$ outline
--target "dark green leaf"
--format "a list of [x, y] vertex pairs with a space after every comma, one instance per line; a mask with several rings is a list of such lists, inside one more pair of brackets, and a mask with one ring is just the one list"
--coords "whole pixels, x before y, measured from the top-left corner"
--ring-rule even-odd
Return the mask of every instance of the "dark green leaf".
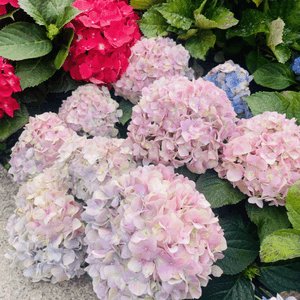
[[213, 277], [213, 279], [209, 282], [207, 286], [202, 289], [203, 294], [200, 299], [203, 300], [254, 300], [254, 291], [250, 280], [248, 280], [241, 274], [232, 276], [228, 275], [223, 275], [218, 278]]
[[47, 89], [45, 82], [44, 82], [36, 86], [31, 88], [27, 88], [24, 90], [15, 94], [15, 98], [21, 103], [25, 103], [25, 104], [37, 102], [41, 102], [45, 101], [48, 92]]
[[28, 87], [33, 87], [43, 82], [49, 78], [54, 74], [56, 70], [53, 64], [53, 62], [48, 56], [44, 57], [17, 62], [16, 71], [16, 76], [20, 78], [20, 83], [22, 90]]
[[283, 105], [285, 108], [286, 117], [290, 119], [294, 117], [298, 120], [296, 122], [299, 126], [300, 124], [300, 94], [299, 92], [289, 91], [284, 91], [279, 94], [279, 95], [283, 104]]
[[291, 55], [291, 52], [288, 46], [289, 45], [283, 44], [278, 44], [273, 51], [274, 54], [278, 61], [278, 62], [283, 63], [287, 62], [289, 59]]
[[196, 180], [199, 176], [198, 174], [192, 173], [192, 172], [188, 170], [186, 166], [181, 166], [183, 167], [180, 167], [176, 169], [175, 170], [176, 173], [183, 175], [183, 176], [188, 178], [193, 181], [197, 181]]
[[237, 274], [243, 270], [255, 260], [259, 253], [259, 242], [257, 238], [255, 225], [251, 222], [247, 222], [239, 215], [234, 214], [230, 214], [224, 217], [219, 218], [219, 222], [224, 231], [225, 238], [227, 242], [227, 249], [223, 253], [225, 257], [221, 260], [217, 260], [217, 265], [221, 267], [225, 274], [232, 275]]
[[191, 26], [194, 22], [193, 9], [192, 11], [193, 3], [189, 0], [171, 0], [166, 3], [164, 3], [160, 5], [156, 8], [163, 16], [166, 19], [167, 23], [175, 27], [180, 28], [186, 30], [190, 29]]
[[0, 142], [4, 140], [23, 126], [28, 122], [29, 116], [28, 118], [28, 113], [26, 108], [25, 105], [21, 104], [19, 109], [14, 111], [14, 117], [12, 118], [6, 118], [0, 119]]
[[270, 63], [270, 61], [262, 56], [260, 52], [258, 51], [252, 51], [250, 52], [249, 52], [246, 58], [246, 62], [248, 71], [252, 74], [260, 67], [266, 64]]
[[284, 89], [296, 83], [295, 76], [292, 70], [287, 67], [286, 65], [279, 63], [270, 63], [262, 66], [253, 73], [254, 79], [256, 83], [269, 88], [280, 90]]
[[130, 5], [134, 7], [134, 9], [140, 10], [144, 10], [148, 9], [152, 6], [160, 3], [167, 2], [164, 0], [130, 0]]
[[16, 22], [18, 23], [13, 23], [3, 28], [0, 32], [0, 55], [9, 59], [14, 60], [22, 60], [32, 58], [40, 57], [45, 55], [49, 53], [52, 49], [52, 45], [51, 41], [47, 38], [46, 33], [41, 27], [37, 25], [32, 23], [22, 22]]
[[74, 35], [74, 30], [71, 28], [65, 28], [63, 31], [63, 43], [58, 53], [55, 58], [54, 63], [54, 65], [56, 69], [60, 69], [66, 59], [68, 55], [70, 46], [72, 42]]
[[247, 202], [246, 207], [247, 213], [252, 222], [256, 224], [258, 229], [258, 234], [261, 241], [267, 236], [272, 233], [280, 229], [285, 229], [290, 227], [290, 223], [287, 216], [287, 212], [285, 207], [266, 206], [262, 209], [256, 205]]
[[254, 9], [249, 9], [242, 12], [242, 18], [238, 25], [233, 28], [228, 29], [226, 33], [226, 37], [229, 38], [236, 36], [247, 37], [261, 32], [268, 33], [270, 32], [269, 27], [266, 16], [264, 13]]
[[67, 6], [71, 6], [73, 4], [74, 0], [51, 0], [47, 1], [43, 1], [44, 3], [42, 8], [42, 12], [43, 16], [46, 21], [48, 25], [51, 24], [55, 24], [59, 16], [64, 14], [65, 10], [65, 9]]
[[123, 125], [131, 118], [132, 114], [132, 107], [134, 106], [130, 101], [126, 100], [122, 100], [119, 104], [119, 110], [120, 108], [123, 112], [123, 113], [122, 117], [119, 118], [119, 122]]
[[205, 197], [210, 203], [213, 208], [221, 207], [225, 205], [231, 204], [235, 204], [246, 198], [246, 196], [236, 188], [235, 189], [229, 181], [224, 179], [220, 179], [215, 171], [211, 170], [207, 170], [205, 174], [201, 174], [198, 179], [196, 183], [196, 187], [199, 192], [203, 193]]
[[286, 206], [288, 210], [288, 215], [289, 219], [293, 226], [293, 228], [300, 230], [300, 181], [297, 181], [289, 190], [286, 199]]
[[31, 16], [38, 25], [42, 25], [47, 26], [47, 23], [44, 18], [42, 14], [42, 7], [44, 0], [18, 0], [18, 3], [21, 8], [30, 16]]
[[211, 30], [201, 30], [197, 35], [193, 36], [186, 41], [185, 46], [185, 47], [188, 51], [192, 57], [197, 58], [203, 60], [205, 60], [205, 55], [207, 54], [208, 50], [214, 46], [216, 39], [216, 37]]

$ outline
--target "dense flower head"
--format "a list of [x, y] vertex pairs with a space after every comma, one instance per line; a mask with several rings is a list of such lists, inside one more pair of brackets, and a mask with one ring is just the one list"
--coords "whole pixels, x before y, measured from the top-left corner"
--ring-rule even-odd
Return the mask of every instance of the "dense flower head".
[[94, 84], [85, 84], [87, 85], [80, 86], [74, 91], [71, 96], [64, 100], [59, 110], [58, 116], [66, 123], [68, 127], [79, 133], [82, 132], [89, 135], [96, 136], [101, 136], [114, 137], [118, 134], [118, 130], [113, 126], [118, 122], [118, 118], [122, 116], [122, 110], [117, 110], [119, 104], [111, 98], [109, 91], [104, 85], [100, 88]]
[[82, 210], [82, 205], [76, 202], [73, 196], [68, 193], [68, 187], [60, 178], [60, 170], [52, 167], [46, 170], [20, 187], [20, 189], [16, 197], [16, 203], [17, 207], [14, 214], [9, 218], [7, 229], [9, 233], [9, 242], [11, 248], [4, 257], [13, 260], [12, 265], [17, 266], [22, 269], [25, 276], [31, 277], [33, 281], [45, 280], [54, 283], [72, 278], [77, 275], [78, 277], [85, 272], [83, 267], [86, 249], [83, 239], [85, 230], [81, 217]]
[[201, 286], [207, 286], [209, 275], [220, 276], [222, 272], [220, 268], [212, 265], [216, 260], [223, 257], [222, 251], [226, 250], [226, 241], [222, 230], [204, 195], [196, 191], [194, 182], [180, 175], [174, 173], [173, 169], [160, 164], [141, 167], [112, 181], [110, 189], [102, 189], [89, 200], [85, 212], [81, 215], [86, 223], [86, 241], [88, 245], [86, 261], [89, 265], [86, 269], [93, 280], [94, 291], [101, 300], [112, 299], [147, 299], [164, 300], [192, 298], [199, 298], [201, 294]]
[[131, 145], [126, 140], [113, 138], [100, 137], [100, 136], [89, 139], [86, 137], [75, 136], [59, 149], [59, 159], [57, 160], [57, 164], [64, 165], [64, 171], [61, 175], [68, 183], [73, 195], [82, 200], [87, 201], [99, 187], [108, 185], [113, 178], [128, 172], [137, 166], [133, 158]]
[[18, 0], [0, 0], [0, 15], [3, 15], [7, 13], [6, 5], [9, 3], [12, 6], [17, 8], [19, 7]]
[[292, 70], [293, 70], [295, 74], [300, 75], [300, 57], [299, 57], [295, 59], [292, 66]]
[[74, 29], [75, 35], [70, 48], [68, 56], [63, 66], [66, 71], [70, 71], [72, 78], [76, 80], [83, 80], [87, 82], [92, 82], [96, 84], [105, 84], [117, 81], [124, 72], [128, 66], [128, 59], [131, 54], [130, 48], [140, 39], [139, 27], [137, 23], [138, 17], [133, 8], [123, 1], [115, 0], [76, 0], [73, 6], [84, 11], [71, 21], [67, 26]]
[[143, 87], [147, 87], [156, 80], [162, 77], [169, 77], [177, 74], [186, 76], [192, 79], [193, 77], [193, 70], [187, 66], [188, 64], [190, 56], [187, 50], [181, 45], [176, 45], [176, 42], [172, 39], [159, 36], [156, 38], [143, 38], [134, 45], [131, 49], [132, 53], [129, 59], [129, 66], [125, 72], [117, 82], [113, 84], [116, 95], [119, 95], [129, 100], [133, 103], [136, 104], [141, 96]]
[[[4, 112], [11, 117], [15, 116], [14, 115], [14, 111], [20, 108], [19, 104], [18, 104], [17, 100], [11, 97], [12, 93], [21, 91], [20, 83], [20, 79], [14, 75], [15, 70], [13, 66], [7, 62], [7, 60], [0, 56], [0, 120], [4, 116]], [[0, 0], [0, 5], [2, 1]]]
[[242, 98], [244, 98], [250, 95], [249, 84], [254, 77], [249, 75], [248, 71], [242, 68], [231, 60], [217, 66], [210, 71], [208, 73], [204, 78], [209, 81], [213, 82], [220, 88], [225, 91], [235, 111], [238, 115], [238, 117], [249, 118], [253, 116], [250, 112], [247, 102]]
[[156, 164], [161, 163], [165, 165], [171, 165], [176, 168], [186, 164], [190, 171], [197, 173], [204, 173], [206, 169], [215, 167], [218, 162], [218, 151], [223, 146], [223, 142], [229, 137], [235, 128], [236, 115], [224, 91], [216, 87], [213, 83], [206, 81], [201, 78], [191, 81], [185, 76], [178, 75], [168, 78], [161, 78], [148, 87], [145, 87], [142, 92], [142, 96], [138, 104], [133, 107], [132, 120], [128, 128], [129, 131], [128, 136], [133, 144], [133, 153], [137, 160], [143, 160], [144, 164], [152, 163]]
[[220, 177], [228, 179], [233, 185], [238, 187], [242, 192], [250, 197], [248, 201], [251, 203], [256, 203], [259, 207], [263, 207], [263, 199], [270, 205], [285, 205], [285, 198], [289, 189], [293, 183], [300, 179], [300, 127], [295, 124], [295, 118], [290, 120], [286, 118], [285, 114], [280, 114], [276, 112], [266, 112], [249, 119], [242, 119], [238, 121], [237, 128], [223, 148], [220, 164], [216, 168]]
[[262, 300], [297, 300], [296, 298], [292, 296], [290, 297], [288, 297], [285, 299], [282, 297], [281, 298], [281, 294], [280, 296], [278, 293], [276, 297], [271, 297], [273, 298], [268, 299], [263, 296], [262, 299]]
[[58, 149], [73, 135], [77, 135], [72, 129], [68, 128], [64, 122], [58, 118], [57, 114], [48, 112], [29, 118], [29, 123], [25, 125], [25, 129], [20, 136], [18, 141], [12, 149], [12, 152], [10, 162], [11, 168], [9, 169], [9, 173], [14, 175], [14, 180], [21, 184], [27, 182], [27, 180], [41, 173], [44, 169], [53, 165], [58, 156]]

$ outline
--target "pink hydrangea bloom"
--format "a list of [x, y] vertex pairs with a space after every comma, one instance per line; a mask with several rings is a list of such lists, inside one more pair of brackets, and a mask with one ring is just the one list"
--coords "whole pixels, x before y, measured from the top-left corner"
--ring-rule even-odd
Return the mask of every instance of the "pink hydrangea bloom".
[[87, 203], [86, 211], [81, 216], [87, 223], [85, 240], [88, 245], [88, 256], [86, 260], [89, 265], [86, 269], [93, 280], [94, 291], [101, 300], [113, 299], [142, 299], [169, 300], [174, 299], [197, 298], [201, 297], [201, 286], [206, 286], [211, 273], [219, 277], [222, 272], [219, 267], [212, 265], [216, 260], [223, 257], [222, 251], [226, 250], [226, 241], [222, 230], [204, 195], [196, 191], [194, 182], [189, 180], [181, 175], [175, 174], [171, 167], [166, 167], [160, 164], [141, 167], [112, 181], [109, 188], [100, 190]]
[[89, 139], [85, 137], [74, 136], [72, 140], [70, 140], [59, 149], [59, 158], [57, 162], [62, 168], [64, 170], [61, 175], [68, 183], [73, 195], [82, 200], [87, 201], [99, 187], [108, 185], [113, 178], [127, 172], [136, 167], [136, 163], [133, 159], [132, 152], [132, 145], [126, 140], [113, 138], [109, 139], [105, 137], [96, 137]]
[[19, 138], [19, 140], [12, 149], [9, 173], [13, 175], [15, 181], [21, 184], [27, 182], [27, 180], [41, 173], [44, 169], [53, 165], [58, 156], [58, 150], [71, 136], [76, 134], [73, 130], [68, 128], [64, 122], [58, 118], [57, 114], [53, 113], [45, 113], [34, 117], [30, 117], [29, 122], [25, 127], [25, 129]]
[[156, 81], [151, 86], [143, 88], [142, 97], [139, 103], [133, 109], [132, 120], [128, 128], [129, 131], [128, 136], [132, 140], [136, 159], [143, 159], [144, 164], [151, 162], [156, 164], [161, 163], [167, 165], [171, 165], [176, 168], [186, 164], [190, 171], [197, 173], [204, 173], [206, 169], [215, 167], [218, 163], [218, 151], [223, 147], [223, 143], [231, 134], [235, 129], [236, 115], [224, 91], [218, 88], [213, 83], [200, 79], [191, 81], [186, 77], [178, 75], [170, 78], [162, 78]]
[[181, 45], [176, 45], [175, 41], [169, 38], [160, 37], [155, 38], [143, 38], [134, 45], [131, 49], [132, 53], [129, 59], [129, 65], [126, 71], [117, 82], [113, 84], [116, 95], [119, 95], [129, 100], [135, 104], [138, 102], [142, 94], [141, 90], [145, 87], [147, 87], [156, 80], [162, 77], [168, 77], [176, 75], [183, 75], [189, 77], [189, 79], [193, 79], [193, 70], [187, 66], [190, 56], [187, 50]]
[[116, 101], [112, 99], [108, 89], [104, 86], [100, 89], [96, 84], [87, 84], [77, 88], [70, 97], [63, 101], [62, 105], [59, 110], [58, 116], [68, 125], [68, 127], [78, 132], [82, 131], [93, 136], [101, 136], [114, 137], [118, 135], [118, 130], [114, 126], [117, 121], [118, 123], [118, 118], [122, 116], [122, 111], [116, 109], [120, 106]]
[[227, 178], [233, 185], [238, 187], [241, 191], [249, 196], [249, 203], [256, 203], [259, 207], [263, 207], [263, 201], [265, 201], [270, 205], [285, 205], [285, 198], [291, 185], [300, 179], [300, 127], [295, 124], [295, 118], [290, 120], [286, 118], [285, 114], [280, 114], [276, 112], [265, 112], [252, 118], [239, 120], [236, 130], [229, 139], [228, 143], [224, 147], [220, 165], [215, 168], [221, 178]]
[[84, 225], [81, 218], [82, 209], [82, 205], [76, 202], [73, 196], [68, 194], [68, 187], [60, 178], [60, 170], [52, 167], [46, 170], [20, 187], [20, 189], [16, 197], [16, 202], [17, 208], [8, 221], [7, 229], [9, 233], [9, 242], [11, 249], [6, 253], [5, 257], [12, 260], [12, 266], [17, 266], [22, 269], [25, 276], [31, 277], [34, 282], [42, 280], [55, 282], [66, 280], [85, 273], [83, 267], [86, 248], [83, 241], [84, 233]]

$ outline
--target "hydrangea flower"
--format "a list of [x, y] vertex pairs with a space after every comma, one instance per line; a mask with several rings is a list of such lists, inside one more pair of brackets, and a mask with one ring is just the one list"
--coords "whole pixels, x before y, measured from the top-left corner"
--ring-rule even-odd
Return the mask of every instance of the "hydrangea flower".
[[243, 119], [239, 120], [235, 131], [224, 146], [220, 164], [216, 169], [220, 177], [228, 179], [233, 185], [238, 187], [242, 192], [250, 197], [248, 201], [251, 203], [256, 203], [259, 207], [263, 207], [263, 201], [265, 201], [270, 205], [285, 205], [285, 198], [289, 189], [293, 183], [300, 179], [300, 127], [295, 124], [296, 119], [287, 120], [285, 114], [280, 114], [276, 112], [265, 112], [250, 119]]
[[92, 139], [88, 139], [84, 137], [75, 136], [59, 149], [59, 158], [57, 162], [64, 170], [61, 175], [68, 183], [73, 195], [82, 200], [87, 201], [99, 187], [108, 185], [113, 178], [117, 176], [121, 176], [124, 173], [128, 173], [132, 169], [136, 167], [136, 163], [133, 159], [132, 152], [132, 146], [126, 140], [113, 138], [109, 139], [105, 137], [95, 137]]
[[133, 144], [133, 153], [137, 160], [143, 160], [143, 164], [153, 163], [156, 164], [161, 163], [165, 165], [170, 165], [176, 168], [186, 164], [190, 171], [200, 174], [205, 172], [206, 169], [215, 167], [218, 163], [218, 151], [223, 147], [223, 143], [232, 133], [235, 129], [236, 115], [224, 91], [216, 87], [213, 83], [206, 81], [201, 78], [191, 81], [185, 76], [178, 75], [168, 78], [161, 78], [148, 87], [145, 87], [142, 92], [142, 96], [139, 103], [133, 107], [132, 120], [128, 127], [129, 132], [128, 135]]
[[124, 72], [128, 66], [128, 59], [131, 54], [130, 48], [140, 39], [139, 27], [136, 21], [138, 17], [133, 8], [123, 1], [115, 0], [76, 0], [73, 6], [83, 11], [66, 26], [74, 29], [75, 35], [70, 48], [68, 56], [63, 66], [66, 71], [70, 71], [71, 77], [76, 80], [83, 80], [87, 82], [92, 82], [96, 84], [105, 84], [117, 81]]
[[58, 156], [58, 150], [66, 141], [70, 139], [72, 135], [76, 135], [76, 133], [66, 125], [63, 121], [58, 118], [57, 114], [46, 112], [46, 113], [29, 118], [29, 123], [25, 125], [25, 129], [20, 136], [18, 141], [12, 149], [12, 152], [10, 162], [11, 167], [8, 172], [13, 175], [15, 181], [21, 184], [27, 182], [27, 180], [39, 174], [45, 169], [53, 165]]
[[[13, 66], [7, 62], [7, 60], [0, 56], [0, 113], [0, 119], [4, 117], [4, 112], [11, 117], [15, 116], [14, 115], [14, 111], [20, 108], [20, 106], [17, 101], [17, 100], [11, 97], [12, 93], [21, 91], [20, 83], [20, 79], [14, 75], [15, 70]], [[0, 5], [2, 1], [0, 0]]]
[[0, 0], [0, 15], [3, 15], [7, 13], [6, 6], [8, 3], [14, 7], [18, 8], [19, 7], [18, 0]]
[[293, 70], [295, 74], [300, 75], [300, 57], [299, 57], [295, 59], [293, 63], [292, 70]]
[[285, 298], [287, 299], [283, 299], [278, 293], [276, 297], [271, 297], [273, 298], [267, 299], [267, 298], [263, 296], [262, 299], [263, 300], [298, 300], [294, 297], [293, 296], [289, 297]]
[[193, 77], [193, 70], [187, 66], [190, 56], [187, 50], [181, 45], [176, 45], [175, 41], [169, 38], [164, 38], [160, 36], [156, 38], [143, 38], [134, 45], [131, 49], [132, 53], [129, 59], [129, 65], [126, 71], [117, 82], [112, 85], [115, 89], [115, 94], [121, 96], [135, 104], [138, 102], [142, 94], [141, 90], [145, 87], [147, 87], [156, 80], [162, 77], [169, 77], [177, 74], [186, 76], [191, 80]]
[[93, 198], [88, 201], [86, 209], [82, 216], [87, 223], [85, 240], [88, 245], [88, 256], [86, 260], [89, 265], [86, 269], [93, 280], [93, 288], [99, 298], [103, 300], [112, 299], [163, 299], [167, 300], [176, 299], [197, 298], [201, 297], [201, 287], [208, 285], [209, 275], [220, 276], [223, 271], [212, 263], [223, 257], [222, 251], [226, 249], [226, 241], [222, 230], [204, 195], [196, 191], [194, 182], [174, 172], [171, 167], [149, 165], [141, 167], [111, 182], [110, 188], [99, 190], [99, 196], [95, 193]]
[[52, 168], [48, 168], [42, 173], [31, 179], [25, 184], [21, 186], [16, 198], [16, 202], [17, 208], [14, 213], [9, 219], [7, 227], [9, 234], [9, 242], [11, 249], [6, 253], [5, 257], [12, 260], [12, 266], [17, 266], [22, 269], [25, 276], [31, 277], [34, 282], [42, 280], [50, 281], [54, 283], [72, 278], [85, 273], [83, 266], [85, 257], [85, 248], [83, 240], [84, 234], [84, 225], [81, 218], [82, 209], [82, 205], [76, 202], [73, 196], [68, 194], [68, 187], [60, 178], [60, 173], [58, 169]]
[[122, 116], [122, 110], [117, 110], [119, 104], [111, 98], [109, 91], [106, 87], [99, 88], [96, 84], [87, 84], [86, 85], [80, 86], [74, 91], [71, 96], [64, 100], [59, 110], [58, 117], [64, 121], [68, 126], [70, 128], [78, 132], [83, 132], [89, 135], [96, 136], [101, 136], [114, 137], [118, 135], [118, 130], [114, 126], [117, 121], [118, 123], [118, 118]]
[[224, 63], [217, 66], [210, 71], [208, 73], [204, 78], [209, 81], [213, 82], [217, 86], [226, 92], [228, 98], [230, 99], [231, 103], [239, 117], [248, 118], [254, 116], [250, 113], [248, 104], [242, 99], [250, 95], [249, 84], [254, 77], [249, 75], [248, 71], [242, 68], [231, 60]]

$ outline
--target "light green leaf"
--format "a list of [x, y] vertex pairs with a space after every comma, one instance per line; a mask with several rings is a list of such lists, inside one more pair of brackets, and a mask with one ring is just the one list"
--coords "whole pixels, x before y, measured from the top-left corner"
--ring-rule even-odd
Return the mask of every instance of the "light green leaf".
[[283, 104], [285, 108], [286, 117], [290, 119], [294, 117], [298, 120], [296, 122], [299, 126], [300, 124], [300, 92], [288, 91], [284, 91], [279, 94], [279, 95]]
[[211, 170], [207, 170], [205, 174], [201, 174], [198, 179], [196, 183], [196, 188], [199, 192], [203, 193], [205, 197], [211, 205], [212, 208], [222, 207], [222, 206], [230, 204], [235, 204], [246, 198], [246, 196], [236, 188], [235, 189], [229, 181], [224, 179], [220, 179], [215, 171]]
[[22, 22], [16, 22], [18, 23], [13, 23], [3, 28], [0, 32], [0, 56], [2, 56], [12, 60], [22, 60], [32, 58], [40, 57], [45, 55], [49, 53], [52, 49], [52, 45], [51, 41], [47, 38], [46, 33], [41, 27], [37, 25], [32, 23]]
[[58, 29], [60, 29], [65, 25], [68, 23], [78, 15], [82, 12], [76, 8], [72, 6], [67, 6], [66, 8], [65, 6], [64, 12], [60, 14], [57, 18], [56, 23], [55, 23]]
[[191, 26], [194, 22], [193, 10], [191, 8], [193, 7], [193, 3], [189, 0], [171, 0], [166, 3], [164, 3], [160, 5], [156, 8], [163, 16], [166, 19], [167, 23], [175, 27], [180, 28], [186, 30], [190, 29]]
[[121, 109], [123, 113], [123, 115], [119, 118], [119, 122], [123, 125], [125, 125], [126, 122], [129, 121], [132, 115], [132, 107], [134, 106], [130, 101], [126, 100], [122, 100], [119, 104], [119, 109]]
[[141, 20], [137, 22], [139, 24], [140, 28], [145, 36], [149, 38], [152, 37], [157, 37], [158, 35], [163, 36], [168, 34], [167, 29], [168, 29], [170, 25], [166, 22], [165, 18], [154, 8], [156, 7], [152, 7], [144, 13], [142, 18]]
[[248, 280], [241, 274], [231, 276], [223, 274], [221, 277], [214, 277], [209, 282], [207, 286], [202, 288], [202, 293], [201, 300], [245, 300], [254, 299], [254, 291], [250, 280]]
[[264, 65], [258, 69], [253, 73], [254, 79], [257, 84], [274, 89], [281, 90], [286, 88], [296, 83], [295, 76], [292, 70], [287, 67], [286, 65], [279, 63], [270, 63], [265, 65]]
[[226, 29], [231, 27], [237, 24], [238, 20], [234, 18], [234, 14], [229, 10], [227, 8], [221, 7], [217, 7], [219, 8], [211, 8], [207, 10], [206, 10], [204, 15], [202, 14], [197, 10], [194, 11], [194, 15], [196, 23], [196, 27], [197, 26], [202, 29], [210, 29], [215, 28]]
[[292, 224], [294, 229], [300, 230], [300, 181], [297, 181], [296, 183], [292, 185], [288, 192], [286, 199], [286, 206], [288, 210], [288, 215], [289, 219]]
[[256, 5], [257, 7], [265, 0], [252, 0]]
[[134, 9], [141, 10], [146, 10], [150, 8], [152, 6], [157, 4], [167, 2], [164, 0], [130, 0], [130, 5], [134, 7]]
[[27, 123], [29, 118], [27, 110], [24, 104], [20, 104], [20, 109], [14, 111], [14, 117], [5, 119], [7, 118], [0, 119], [0, 142], [1, 142], [6, 139], [12, 134], [15, 132]]
[[68, 55], [70, 46], [72, 42], [74, 35], [74, 30], [71, 28], [65, 28], [63, 31], [63, 43], [58, 53], [55, 58], [54, 63], [54, 65], [56, 69], [60, 69], [66, 59]]
[[19, 0], [18, 2], [20, 7], [30, 16], [31, 16], [38, 25], [42, 25], [46, 26], [47, 24], [42, 14], [42, 5], [44, 1], [38, 0]]
[[188, 30], [184, 35], [180, 35], [179, 34], [178, 39], [182, 39], [186, 40], [195, 35], [198, 33], [198, 29], [192, 29]]
[[227, 249], [223, 253], [225, 257], [221, 260], [217, 260], [217, 265], [223, 270], [225, 274], [232, 275], [237, 274], [243, 270], [255, 260], [259, 253], [259, 242], [257, 238], [255, 225], [253, 223], [244, 221], [240, 215], [236, 214], [230, 214], [225, 217], [219, 218], [220, 225], [224, 230], [224, 235], [227, 242]]
[[44, 3], [42, 7], [42, 14], [48, 25], [51, 24], [55, 24], [57, 19], [60, 15], [64, 14], [65, 10], [65, 9], [67, 6], [71, 6], [73, 4], [74, 0], [47, 0], [49, 1], [44, 1]]
[[289, 59], [291, 55], [291, 52], [288, 46], [289, 45], [284, 44], [280, 44], [276, 46], [273, 52], [275, 56], [278, 61], [278, 62], [282, 63], [286, 63]]
[[270, 61], [262, 56], [260, 52], [257, 50], [258, 51], [253, 51], [249, 52], [246, 58], [246, 63], [248, 71], [252, 74], [260, 67], [266, 64], [270, 63]]
[[287, 216], [287, 212], [285, 207], [266, 206], [262, 209], [256, 205], [251, 204], [247, 202], [246, 207], [247, 213], [251, 221], [257, 225], [258, 230], [258, 234], [261, 241], [267, 236], [276, 231], [280, 229], [285, 229], [290, 227], [290, 223]]
[[187, 40], [186, 39], [185, 47], [192, 57], [197, 58], [203, 60], [205, 60], [205, 55], [207, 54], [208, 50], [214, 46], [216, 39], [216, 37], [211, 30], [201, 30], [197, 35], [193, 36]]
[[17, 62], [16, 71], [16, 76], [20, 78], [20, 83], [22, 90], [28, 87], [32, 87], [37, 85], [43, 82], [49, 78], [54, 74], [56, 70], [51, 59], [47, 57], [36, 58]]

